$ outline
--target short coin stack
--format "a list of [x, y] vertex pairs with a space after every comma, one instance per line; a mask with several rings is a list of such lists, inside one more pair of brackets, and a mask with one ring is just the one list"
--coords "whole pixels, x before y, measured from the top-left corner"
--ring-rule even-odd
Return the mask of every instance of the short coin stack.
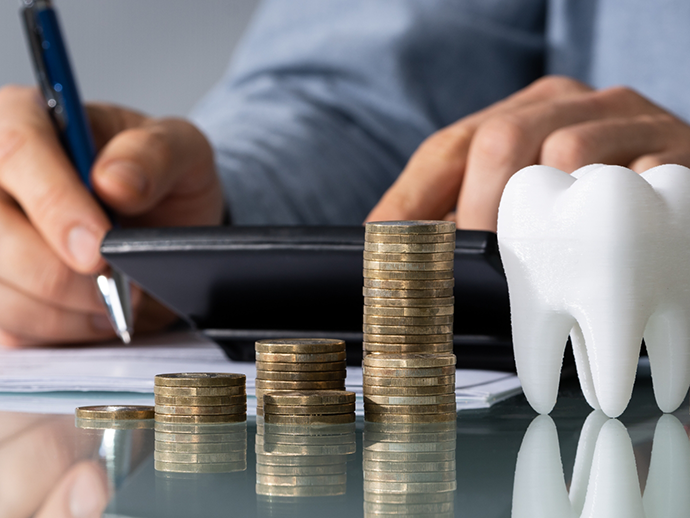
[[[256, 440], [256, 494], [265, 497], [311, 497], [343, 495], [346, 491], [347, 456], [355, 453], [356, 448], [354, 423], [334, 425], [290, 425], [262, 423], [258, 420]], [[297, 511], [305, 510], [300, 507]]]
[[332, 339], [278, 339], [279, 340], [258, 340], [255, 345], [257, 374], [256, 381], [257, 415], [262, 416], [264, 411], [263, 394], [309, 390], [344, 390], [346, 374], [346, 346], [344, 341]]
[[456, 487], [456, 422], [427, 424], [395, 424], [365, 423], [363, 440], [364, 502], [364, 518], [378, 516], [408, 516], [436, 518], [443, 517], [452, 518], [454, 514], [454, 503]]
[[396, 221], [366, 223], [364, 258], [364, 296], [363, 343], [365, 356], [371, 353], [447, 353], [453, 350], [454, 275], [455, 223], [442, 221]]
[[335, 424], [342, 424], [355, 422], [355, 393], [342, 390], [321, 390], [319, 391], [287, 392], [283, 393], [267, 393], [263, 396], [264, 406], [264, 419], [266, 423], [292, 425]]
[[456, 356], [452, 354], [445, 354], [370, 354], [363, 359], [363, 386], [365, 417], [367, 421], [386, 423], [432, 423], [456, 420], [455, 377]]

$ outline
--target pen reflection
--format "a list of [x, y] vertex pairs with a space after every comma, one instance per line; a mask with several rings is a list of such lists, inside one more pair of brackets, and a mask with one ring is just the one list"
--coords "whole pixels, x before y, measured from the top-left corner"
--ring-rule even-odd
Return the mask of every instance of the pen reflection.
[[369, 517], [390, 515], [424, 517], [453, 517], [455, 493], [457, 487], [455, 454], [456, 450], [456, 421], [442, 423], [416, 424], [391, 424], [366, 422], [363, 439], [364, 503], [364, 516]]
[[620, 421], [608, 418], [599, 411], [593, 411], [582, 426], [569, 492], [564, 477], [556, 426], [550, 416], [539, 416], [533, 421], [525, 434], [518, 456], [515, 474], [512, 513], [513, 518], [571, 518], [581, 517], [670, 518], [686, 516], [690, 507], [690, 442], [683, 426], [677, 418], [671, 415], [664, 415], [657, 422], [654, 434], [650, 462], [644, 492], [641, 489], [632, 441], [627, 429]]

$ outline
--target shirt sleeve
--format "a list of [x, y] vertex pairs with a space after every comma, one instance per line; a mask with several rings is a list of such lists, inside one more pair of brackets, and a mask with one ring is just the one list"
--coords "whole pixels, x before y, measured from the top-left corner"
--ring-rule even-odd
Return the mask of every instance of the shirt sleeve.
[[435, 131], [522, 88], [542, 74], [544, 46], [544, 0], [265, 0], [260, 6], [225, 76], [197, 107], [191, 117], [212, 142], [233, 224], [359, 224], [395, 179], [422, 140]]

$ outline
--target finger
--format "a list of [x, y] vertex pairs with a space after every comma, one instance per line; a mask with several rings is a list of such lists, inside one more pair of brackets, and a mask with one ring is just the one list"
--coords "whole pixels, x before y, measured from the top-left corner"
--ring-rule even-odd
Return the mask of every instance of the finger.
[[108, 493], [107, 478], [101, 467], [94, 462], [84, 461], [72, 467], [62, 478], [52, 490], [34, 518], [100, 518], [108, 503]]
[[213, 152], [206, 138], [193, 125], [181, 120], [167, 119], [147, 123], [140, 127], [125, 131], [115, 136], [102, 151], [94, 167], [93, 177], [95, 187], [100, 197], [118, 212], [130, 216], [137, 216], [147, 213], [156, 207], [156, 212], [146, 215], [143, 221], [150, 226], [196, 224], [219, 224], [222, 218], [222, 192], [214, 167]]
[[570, 172], [590, 163], [602, 163], [626, 166], [643, 155], [655, 155], [670, 148], [685, 149], [690, 139], [690, 127], [669, 114], [647, 115], [629, 118], [620, 118], [587, 122], [570, 126], [556, 131], [547, 137], [543, 144], [541, 151], [540, 163]]
[[116, 135], [126, 130], [140, 126], [145, 123], [148, 119], [144, 114], [128, 109], [113, 105], [102, 103], [91, 103], [86, 106], [87, 117], [88, 116], [97, 149], [101, 149]]
[[34, 340], [30, 340], [7, 332], [0, 329], [0, 348], [14, 349], [34, 347], [41, 344], [41, 342]]
[[22, 213], [16, 207], [0, 201], [0, 281], [13, 288], [33, 298], [62, 309], [103, 314], [104, 308], [98, 297], [92, 277], [78, 274], [69, 268], [46, 243]]
[[629, 89], [617, 88], [596, 92], [584, 93], [560, 99], [530, 104], [490, 118], [477, 130], [472, 142], [467, 161], [467, 168], [458, 201], [457, 221], [459, 228], [495, 231], [500, 197], [509, 178], [521, 168], [537, 163], [542, 144], [548, 135], [561, 128], [589, 121], [633, 115], [654, 115], [662, 112], [659, 108]]
[[628, 167], [636, 172], [641, 173], [651, 168], [666, 164], [675, 164], [682, 165], [686, 167], [690, 167], [690, 153], [686, 150], [678, 150], [671, 152], [647, 155], [639, 157], [632, 162]]
[[28, 89], [5, 87], [0, 92], [0, 189], [6, 191], [22, 208], [31, 222], [57, 255], [72, 268], [82, 273], [92, 273], [103, 267], [104, 263], [99, 254], [99, 244], [110, 225], [104, 213], [81, 182], [63, 151], [45, 110], [36, 101], [35, 91]]
[[25, 340], [43, 342], [78, 342], [103, 340], [114, 336], [114, 332], [106, 316], [101, 314], [78, 313], [60, 309], [29, 297], [0, 282], [0, 328], [6, 333]]
[[590, 87], [571, 79], [555, 76], [537, 81], [528, 87], [497, 103], [477, 113], [467, 117], [429, 137], [413, 155], [404, 171], [368, 216], [366, 221], [406, 219], [441, 219], [456, 207], [458, 196], [462, 183], [470, 144], [478, 127], [491, 118], [510, 111], [552, 98], [565, 98], [591, 91]]

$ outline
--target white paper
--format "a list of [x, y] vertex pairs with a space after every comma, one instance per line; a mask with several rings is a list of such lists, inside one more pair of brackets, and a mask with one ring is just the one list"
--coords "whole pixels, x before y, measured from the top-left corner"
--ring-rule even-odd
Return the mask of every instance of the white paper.
[[[219, 347], [201, 335], [189, 333], [175, 333], [137, 340], [134, 345], [124, 346], [116, 343], [94, 347], [62, 348], [15, 350], [0, 349], [0, 411], [15, 411], [37, 413], [71, 414], [77, 406], [104, 404], [153, 404], [154, 378], [156, 374], [176, 372], [227, 372], [242, 373], [247, 376], [248, 412], [251, 416], [256, 414], [255, 384], [256, 370], [252, 362], [234, 362], [228, 359]], [[456, 373], [457, 410], [489, 407], [497, 402], [522, 392], [516, 375], [500, 372], [458, 369]], [[346, 388], [357, 394], [357, 414], [363, 416], [362, 385], [362, 368], [347, 367]]]

